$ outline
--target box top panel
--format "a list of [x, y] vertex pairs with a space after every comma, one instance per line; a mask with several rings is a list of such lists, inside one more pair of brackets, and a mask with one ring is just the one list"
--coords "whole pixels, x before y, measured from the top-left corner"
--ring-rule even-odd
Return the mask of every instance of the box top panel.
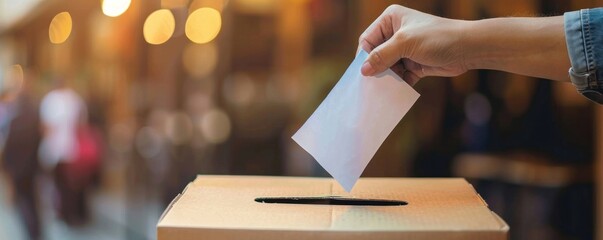
[[[351, 193], [347, 193], [333, 180], [328, 178], [235, 176], [199, 176], [194, 182], [190, 183], [183, 193], [166, 212], [157, 227], [217, 229], [239, 229], [305, 231], [359, 231], [366, 232], [377, 231], [381, 232], [396, 231], [507, 231], [508, 226], [489, 210], [487, 206], [469, 183], [460, 178], [361, 178]], [[256, 197], [311, 197], [331, 195], [358, 198], [397, 200], [409, 202], [404, 206], [361, 206], [282, 204], [255, 202]]]

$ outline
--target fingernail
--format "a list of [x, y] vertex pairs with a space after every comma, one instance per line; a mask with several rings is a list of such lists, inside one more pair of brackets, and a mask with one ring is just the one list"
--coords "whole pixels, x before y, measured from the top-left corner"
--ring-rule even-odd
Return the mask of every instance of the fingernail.
[[367, 61], [362, 65], [361, 69], [361, 73], [366, 76], [370, 76], [371, 75], [374, 73], [374, 69], [372, 65]]

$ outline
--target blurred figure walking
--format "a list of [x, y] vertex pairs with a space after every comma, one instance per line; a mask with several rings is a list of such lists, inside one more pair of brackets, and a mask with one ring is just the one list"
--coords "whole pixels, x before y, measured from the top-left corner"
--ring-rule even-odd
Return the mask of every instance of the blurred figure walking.
[[39, 117], [36, 102], [32, 99], [28, 86], [23, 86], [22, 80], [15, 80], [18, 82], [11, 81], [10, 87], [3, 92], [2, 96], [3, 100], [7, 102], [11, 118], [8, 130], [8, 135], [5, 142], [2, 158], [3, 167], [7, 174], [12, 186], [15, 206], [22, 218], [30, 239], [39, 239], [41, 235], [36, 182], [38, 174], [39, 166], [37, 151], [41, 136], [39, 125]]
[[[87, 219], [88, 215], [85, 189], [89, 181], [88, 172], [80, 169], [81, 147], [85, 147], [86, 155], [94, 155], [94, 149], [90, 150], [90, 140], [80, 146], [79, 139], [82, 134], [79, 130], [82, 123], [86, 121], [86, 107], [84, 101], [75, 91], [65, 85], [63, 81], [59, 79], [57, 88], [49, 92], [43, 99], [40, 106], [40, 114], [43, 131], [43, 137], [40, 149], [40, 155], [43, 166], [53, 172], [55, 183], [58, 193], [58, 214], [68, 225], [82, 225]], [[86, 131], [84, 137], [89, 136]]]

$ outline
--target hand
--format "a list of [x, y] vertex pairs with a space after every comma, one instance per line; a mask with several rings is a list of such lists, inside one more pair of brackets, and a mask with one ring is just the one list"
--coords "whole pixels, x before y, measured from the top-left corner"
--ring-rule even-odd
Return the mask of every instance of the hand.
[[496, 18], [473, 21], [468, 21], [442, 18], [397, 5], [392, 5], [385, 10], [379, 18], [368, 27], [359, 39], [359, 47], [370, 53], [361, 70], [362, 74], [372, 76], [390, 68], [412, 85], [425, 76], [456, 76], [472, 69], [489, 69], [554, 80], [569, 81], [567, 70], [571, 66], [566, 46], [563, 16], [545, 17], [518, 17]]
[[415, 84], [418, 80], [426, 76], [457, 76], [467, 71], [467, 67], [463, 61], [464, 57], [462, 52], [464, 48], [460, 45], [463, 31], [462, 27], [466, 21], [442, 18], [397, 5], [391, 5], [363, 32], [359, 39], [359, 47], [370, 53], [361, 70], [363, 75], [372, 76], [380, 73], [390, 68], [411, 85]]

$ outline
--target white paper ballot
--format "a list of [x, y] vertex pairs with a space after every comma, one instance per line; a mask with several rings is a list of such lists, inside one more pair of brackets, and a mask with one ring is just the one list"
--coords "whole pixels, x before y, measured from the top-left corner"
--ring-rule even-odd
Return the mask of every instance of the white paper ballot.
[[365, 51], [361, 51], [329, 94], [307, 121], [292, 137], [297, 143], [316, 159], [323, 168], [340, 183], [346, 191], [350, 191], [380, 146], [398, 123], [420, 96], [417, 92], [390, 69], [375, 77], [366, 77], [362, 75], [360, 69], [368, 55]]

